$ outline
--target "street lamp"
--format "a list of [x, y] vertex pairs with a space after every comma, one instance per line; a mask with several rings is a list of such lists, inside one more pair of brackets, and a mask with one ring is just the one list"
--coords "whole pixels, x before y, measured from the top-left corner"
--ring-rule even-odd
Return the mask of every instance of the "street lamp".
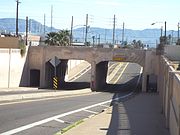
[[[164, 35], [165, 39], [165, 45], [166, 43], [166, 20], [164, 23], [165, 26], [165, 31]], [[158, 23], [162, 23], [164, 22], [155, 22], [150, 25], [154, 25]], [[164, 27], [161, 27], [161, 36], [162, 38], [162, 33], [163, 29], [162, 28]]]
[[[70, 36], [71, 44], [73, 41], [73, 29], [79, 27], [83, 27], [83, 42], [84, 40], [84, 27], [87, 25], [77, 25], [73, 26], [73, 22], [72, 20], [71, 27], [71, 31]], [[73, 18], [71, 19], [73, 20]]]

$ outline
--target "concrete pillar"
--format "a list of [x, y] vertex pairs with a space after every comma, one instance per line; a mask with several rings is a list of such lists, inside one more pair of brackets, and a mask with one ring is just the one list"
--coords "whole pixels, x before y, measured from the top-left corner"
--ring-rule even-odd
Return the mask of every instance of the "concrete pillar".
[[96, 90], [101, 90], [104, 88], [102, 87], [106, 85], [106, 81], [108, 66], [108, 62], [106, 61], [102, 62], [101, 62], [96, 65], [96, 74], [95, 78], [96, 82]]
[[62, 60], [61, 58], [60, 62], [61, 61], [59, 65], [57, 66], [56, 71], [58, 79], [58, 83], [59, 81], [58, 86], [60, 89], [63, 85], [65, 81], [65, 75], [67, 67], [68, 60]]
[[43, 47], [40, 52], [44, 54], [42, 55], [41, 59], [41, 63], [40, 76], [40, 88], [45, 88], [46, 86], [45, 78], [45, 74], [46, 70], [44, 69], [46, 69], [45, 62], [46, 64], [45, 60], [46, 56], [46, 52]]
[[147, 75], [145, 71], [144, 70], [143, 68], [142, 82], [142, 92], [146, 92], [147, 88]]
[[106, 61], [102, 62], [101, 62], [97, 64], [94, 62], [91, 63], [91, 90], [93, 91], [97, 91], [102, 90], [104, 85], [106, 85], [106, 81], [108, 66], [108, 62]]
[[96, 83], [95, 79], [96, 71], [96, 65], [95, 61], [91, 63], [91, 81], [90, 86], [92, 91], [96, 91]]

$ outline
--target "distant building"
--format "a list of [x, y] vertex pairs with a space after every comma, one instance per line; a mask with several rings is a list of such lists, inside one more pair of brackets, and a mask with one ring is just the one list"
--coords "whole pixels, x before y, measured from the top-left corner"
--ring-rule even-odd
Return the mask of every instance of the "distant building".
[[29, 46], [36, 46], [40, 45], [41, 37], [41, 36], [32, 35], [28, 35], [28, 37], [27, 41]]

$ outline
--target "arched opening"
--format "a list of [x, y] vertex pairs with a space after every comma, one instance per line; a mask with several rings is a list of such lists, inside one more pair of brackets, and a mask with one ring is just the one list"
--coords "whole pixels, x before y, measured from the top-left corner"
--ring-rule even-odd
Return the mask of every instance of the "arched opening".
[[141, 88], [142, 83], [141, 82], [141, 76], [143, 68], [138, 64], [137, 63], [123, 62], [114, 61], [110, 61], [108, 65], [108, 69], [106, 81], [107, 84], [106, 85], [104, 88], [104, 90], [112, 92], [117, 91], [117, 92], [129, 90], [140, 90]]

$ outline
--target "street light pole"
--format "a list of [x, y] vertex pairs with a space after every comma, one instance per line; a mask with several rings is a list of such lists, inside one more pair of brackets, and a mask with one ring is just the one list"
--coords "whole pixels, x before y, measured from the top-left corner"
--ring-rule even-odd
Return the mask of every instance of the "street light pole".
[[88, 27], [88, 14], [86, 14], [86, 26], [85, 39], [85, 45], [87, 45], [87, 39]]

